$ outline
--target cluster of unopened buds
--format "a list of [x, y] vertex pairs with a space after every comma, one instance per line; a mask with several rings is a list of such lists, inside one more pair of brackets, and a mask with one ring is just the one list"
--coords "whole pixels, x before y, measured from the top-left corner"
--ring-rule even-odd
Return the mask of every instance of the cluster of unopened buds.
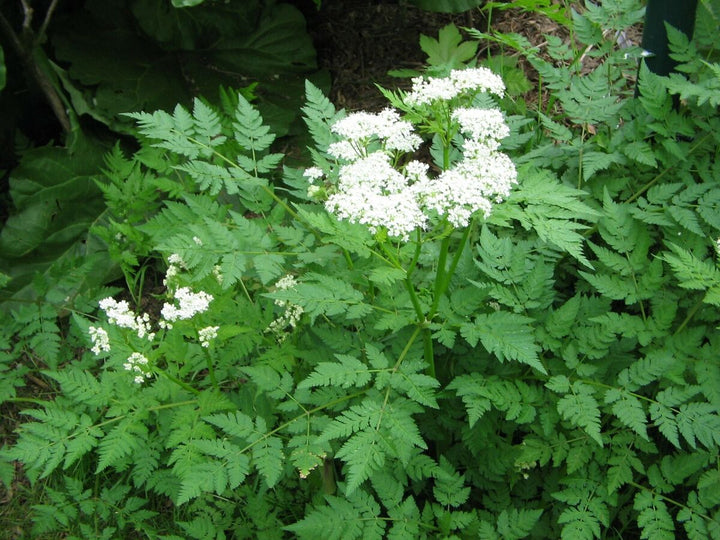
[[[285, 330], [295, 328], [305, 310], [299, 305], [284, 300], [276, 299], [273, 303], [285, 311], [269, 324], [265, 331], [274, 334], [278, 342], [281, 343], [285, 340], [288, 334]], [[297, 283], [293, 275], [286, 275], [275, 283], [275, 290], [281, 290], [294, 289]]]
[[[336, 171], [328, 171], [316, 166], [306, 170], [304, 174], [310, 181], [309, 196], [327, 195], [324, 206], [339, 218], [366, 225], [374, 233], [383, 227], [390, 236], [406, 240], [415, 229], [425, 230], [439, 221], [445, 220], [455, 227], [466, 227], [473, 215], [479, 211], [487, 218], [493, 205], [504, 200], [517, 180], [516, 170], [510, 158], [499, 150], [501, 140], [509, 135], [509, 129], [499, 109], [472, 107], [473, 99], [481, 93], [503, 96], [505, 86], [500, 78], [485, 67], [452, 71], [448, 78], [414, 78], [412, 92], [402, 95], [403, 107], [412, 112], [415, 124], [403, 119], [397, 110], [387, 109], [379, 113], [355, 112], [336, 122], [330, 129], [341, 139], [329, 145], [327, 153], [339, 162]], [[434, 115], [444, 115], [446, 147], [454, 140], [463, 156], [434, 176], [429, 175], [430, 165], [412, 158], [424, 140], [415, 132], [417, 123], [422, 129]], [[437, 117], [431, 123], [438, 125]]]

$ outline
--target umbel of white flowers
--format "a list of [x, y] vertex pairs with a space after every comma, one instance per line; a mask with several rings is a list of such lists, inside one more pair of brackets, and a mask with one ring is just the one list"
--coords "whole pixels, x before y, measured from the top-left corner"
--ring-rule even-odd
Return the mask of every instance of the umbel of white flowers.
[[[462, 158], [436, 176], [429, 175], [430, 165], [413, 159], [401, 159], [404, 155], [414, 153], [423, 142], [412, 123], [402, 119], [397, 111], [388, 108], [379, 113], [358, 112], [350, 114], [333, 125], [331, 129], [341, 139], [329, 146], [328, 153], [337, 159], [340, 165], [335, 185], [329, 187], [325, 207], [339, 218], [367, 225], [373, 234], [384, 227], [389, 236], [406, 240], [415, 229], [427, 229], [436, 221], [445, 220], [455, 227], [465, 227], [476, 212], [489, 216], [493, 205], [504, 200], [517, 180], [516, 169], [510, 158], [499, 150], [500, 140], [509, 135], [509, 129], [500, 110], [462, 106], [472, 102], [472, 97], [482, 92], [503, 96], [504, 84], [499, 77], [484, 67], [453, 71], [447, 78], [415, 78], [411, 92], [403, 96], [403, 103], [420, 117], [432, 114], [434, 105], [443, 102], [452, 122], [449, 128], [461, 135]], [[303, 173], [313, 183], [326, 176], [326, 171], [312, 166]], [[312, 185], [309, 194], [318, 193], [319, 187]]]
[[[207, 310], [214, 297], [204, 291], [194, 292], [188, 287], [175, 288], [171, 283], [184, 264], [179, 255], [173, 254], [168, 258], [169, 266], [163, 282], [173, 291], [174, 302], [163, 304], [158, 327], [171, 330], [175, 321], [189, 319]], [[152, 331], [150, 317], [147, 313], [137, 314], [132, 311], [127, 301], [117, 301], [110, 296], [99, 301], [99, 306], [105, 313], [110, 324], [122, 328], [128, 329], [136, 333], [138, 338], [152, 342], [156, 334]], [[147, 357], [138, 352], [133, 352], [123, 365], [126, 370], [132, 372], [134, 382], [140, 384], [151, 377]], [[97, 355], [112, 351], [108, 332], [102, 327], [89, 326], [88, 332], [93, 345], [91, 351]], [[208, 326], [198, 330], [198, 338], [202, 347], [208, 348], [211, 341], [217, 337], [218, 326]]]

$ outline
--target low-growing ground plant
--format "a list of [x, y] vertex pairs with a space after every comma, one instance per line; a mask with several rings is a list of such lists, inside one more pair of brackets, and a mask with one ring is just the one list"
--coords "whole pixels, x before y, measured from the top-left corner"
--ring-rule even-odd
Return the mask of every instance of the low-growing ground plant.
[[[568, 538], [720, 538], [720, 364], [720, 201], [718, 68], [701, 25], [694, 42], [668, 29], [679, 71], [669, 77], [656, 76], [640, 65], [637, 99], [633, 83], [641, 50], [622, 47], [613, 36], [643, 17], [635, 2], [618, 0], [572, 14], [573, 46], [548, 38], [546, 50], [529, 49], [514, 36], [494, 36], [505, 44], [517, 44], [542, 78], [542, 109], [526, 115], [518, 97], [506, 97], [502, 79], [470, 58], [462, 65], [416, 77], [408, 92], [383, 91], [390, 107], [378, 113], [339, 111], [309, 82], [303, 112], [312, 143], [304, 168], [285, 167], [261, 115], [241, 94], [222, 111], [197, 98], [191, 110], [132, 114], [141, 133], [140, 150], [130, 157], [118, 146], [106, 157], [106, 178], [100, 183], [113, 217], [93, 229], [123, 266], [133, 289], [94, 295], [98, 308], [75, 313], [43, 376], [59, 391], [53, 399], [32, 398], [14, 444], [1, 449], [2, 480], [10, 484], [15, 460], [45, 496], [32, 507], [33, 534], [71, 538]], [[48, 323], [3, 328], [1, 368], [10, 375], [3, 396], [12, 401], [24, 375], [12, 364], [19, 350], [43, 332], [57, 336], [59, 328]]]

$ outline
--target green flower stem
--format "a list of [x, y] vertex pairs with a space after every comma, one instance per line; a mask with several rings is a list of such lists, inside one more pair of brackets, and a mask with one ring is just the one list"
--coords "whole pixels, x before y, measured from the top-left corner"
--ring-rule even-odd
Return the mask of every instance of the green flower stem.
[[446, 267], [450, 241], [450, 233], [442, 240], [435, 279], [433, 298], [433, 302], [428, 315], [428, 319], [432, 318], [437, 308], [440, 298], [444, 292], [446, 279]]
[[183, 381], [175, 377], [169, 373], [165, 370], [156, 367], [157, 372], [164, 376], [174, 383], [178, 385], [184, 389], [198, 396], [201, 392]]
[[431, 377], [436, 378], [436, 370], [434, 356], [434, 350], [431, 331], [429, 327], [424, 327], [423, 330], [424, 354], [426, 362], [428, 363], [428, 367], [427, 374]]
[[673, 334], [674, 337], [679, 334], [687, 325], [692, 319], [697, 312], [703, 304], [705, 296], [699, 298], [693, 306], [688, 312], [685, 318], [678, 327]]
[[219, 386], [218, 386], [216, 377], [214, 367], [211, 356], [208, 350], [205, 348], [205, 354], [208, 371], [211, 383], [216, 390], [219, 390]]

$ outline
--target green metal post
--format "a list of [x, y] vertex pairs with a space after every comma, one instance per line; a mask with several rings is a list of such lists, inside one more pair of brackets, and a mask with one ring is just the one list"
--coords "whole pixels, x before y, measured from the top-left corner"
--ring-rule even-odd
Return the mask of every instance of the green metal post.
[[667, 75], [672, 72], [676, 64], [670, 57], [665, 22], [692, 38], [694, 30], [696, 12], [698, 0], [648, 0], [642, 42], [642, 47], [651, 54], [644, 60], [651, 71], [659, 75]]

